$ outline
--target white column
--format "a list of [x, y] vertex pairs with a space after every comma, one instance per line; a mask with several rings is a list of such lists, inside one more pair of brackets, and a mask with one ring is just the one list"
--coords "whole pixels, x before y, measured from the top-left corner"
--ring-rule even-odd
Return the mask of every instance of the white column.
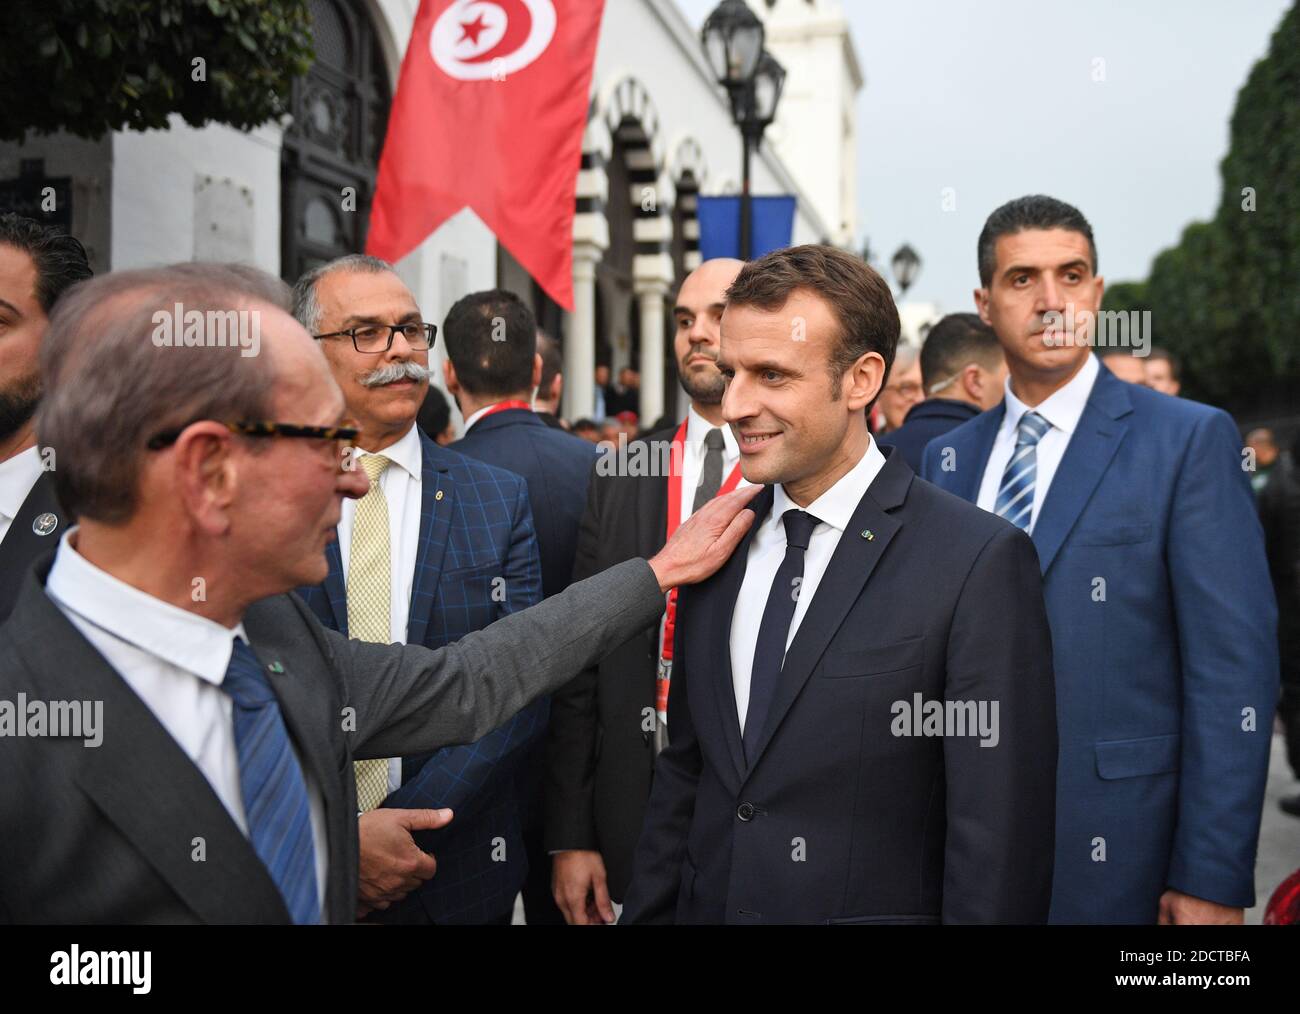
[[569, 328], [563, 348], [563, 415], [570, 420], [591, 416], [595, 405], [594, 374], [596, 349], [595, 304], [596, 266], [604, 250], [593, 242], [575, 242], [573, 253], [574, 309], [569, 318]]
[[639, 304], [640, 326], [640, 356], [639, 369], [641, 382], [639, 408], [640, 424], [643, 429], [650, 426], [664, 414], [664, 347], [665, 299], [669, 286], [662, 278], [636, 281], [635, 291]]

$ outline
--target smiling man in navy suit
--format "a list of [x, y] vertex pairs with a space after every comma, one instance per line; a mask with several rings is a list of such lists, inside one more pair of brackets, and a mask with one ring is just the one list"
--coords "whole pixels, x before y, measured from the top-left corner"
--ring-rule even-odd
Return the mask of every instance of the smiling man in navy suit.
[[[1094, 326], [1103, 291], [1091, 226], [1076, 208], [1049, 197], [1035, 196], [1011, 201], [991, 214], [979, 238], [978, 313], [998, 332], [1011, 371], [1003, 403], [927, 445], [924, 476], [1032, 534], [1043, 574], [1054, 649], [1060, 742], [1053, 923], [1233, 923], [1254, 903], [1253, 871], [1278, 685], [1275, 603], [1236, 426], [1223, 411], [1122, 382], [1100, 366], [1091, 349], [1114, 338]], [[1124, 332], [1125, 342], [1143, 347], [1151, 338]]]
[[727, 293], [717, 365], [726, 382], [721, 411], [739, 441], [743, 477], [768, 487], [751, 502], [757, 520], [729, 563], [703, 586], [680, 593], [668, 709], [669, 745], [660, 753], [622, 919], [629, 922], [726, 923], [1028, 923], [1045, 921], [1050, 897], [1056, 740], [1050, 640], [1033, 545], [1023, 532], [917, 479], [896, 447], [881, 451], [868, 432], [865, 413], [885, 383], [898, 341], [899, 319], [887, 284], [859, 258], [827, 246], [801, 246], [774, 252], [743, 267]]

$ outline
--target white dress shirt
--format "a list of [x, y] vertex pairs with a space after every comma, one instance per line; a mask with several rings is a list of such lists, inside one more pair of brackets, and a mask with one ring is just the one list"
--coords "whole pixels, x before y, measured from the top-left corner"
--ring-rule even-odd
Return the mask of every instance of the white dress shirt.
[[[379, 482], [388, 506], [390, 545], [390, 643], [405, 644], [418, 549], [422, 507], [422, 450], [417, 426], [412, 425], [405, 435], [387, 447], [375, 452], [389, 458], [391, 463], [381, 474]], [[354, 520], [358, 500], [344, 499], [337, 534], [344, 583], [346, 588]], [[395, 791], [401, 784], [401, 758], [389, 758], [389, 792]], [[371, 452], [357, 448], [354, 453], [357, 460]]]
[[[140, 698], [204, 776], [242, 834], [249, 834], [241, 787], [233, 719], [233, 701], [221, 688], [237, 636], [247, 642], [242, 623], [231, 630], [195, 613], [175, 607], [121, 581], [86, 560], [74, 549], [75, 526], [62, 537], [45, 587], [49, 597]], [[328, 866], [328, 848], [322, 791], [294, 746], [306, 783], [315, 856], [318, 899], [324, 904]]]
[[885, 463], [885, 458], [872, 438], [868, 448], [856, 465], [806, 508], [801, 508], [790, 499], [780, 484], [775, 486], [772, 510], [756, 531], [748, 550], [746, 572], [734, 607], [729, 645], [737, 712], [743, 734], [747, 711], [756, 644], [772, 583], [785, 556], [787, 546], [783, 515], [788, 510], [804, 510], [818, 519], [805, 552], [803, 576], [786, 643], [787, 650], [814, 598], [819, 584], [837, 546], [861, 500]]
[[[688, 409], [686, 437], [683, 444], [680, 518], [683, 523], [693, 514], [695, 497], [707, 451], [704, 441], [707, 434], [714, 426], [696, 411], [693, 405]], [[739, 450], [738, 443], [729, 425], [723, 424], [720, 428], [724, 440], [723, 455], [722, 484], [726, 483], [728, 477], [739, 462]], [[737, 488], [750, 485], [742, 478]]]
[[1085, 408], [1100, 367], [1095, 355], [1089, 354], [1084, 364], [1071, 380], [1031, 410], [1012, 392], [1010, 378], [1006, 381], [1004, 418], [996, 435], [980, 486], [977, 503], [980, 508], [993, 513], [1005, 468], [1015, 449], [1019, 422], [1026, 412], [1035, 411], [1052, 426], [1040, 439], [1036, 448], [1036, 477], [1028, 532], [1032, 532], [1048, 490]]
[[42, 465], [38, 449], [35, 445], [0, 463], [0, 543], [4, 539], [23, 504], [42, 473]]

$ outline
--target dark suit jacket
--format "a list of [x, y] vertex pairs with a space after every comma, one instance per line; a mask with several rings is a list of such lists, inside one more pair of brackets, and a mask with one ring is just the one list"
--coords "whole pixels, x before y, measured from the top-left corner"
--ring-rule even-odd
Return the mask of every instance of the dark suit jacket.
[[910, 409], [902, 426], [898, 429], [879, 438], [879, 446], [897, 446], [913, 472], [919, 473], [922, 466], [922, 456], [926, 446], [931, 439], [951, 430], [979, 414], [978, 407], [956, 399], [932, 398], [915, 405]]
[[[0, 623], [7, 619], [15, 604], [26, 573], [37, 557], [54, 548], [70, 523], [69, 516], [61, 507], [55, 495], [53, 472], [43, 471], [29, 492], [0, 545]], [[43, 534], [34, 527], [35, 520], [46, 514], [53, 514], [57, 524]]]
[[[771, 709], [750, 763], [745, 761], [733, 687], [728, 637], [754, 531], [773, 505], [770, 487], [751, 504], [759, 519], [726, 565], [709, 582], [681, 592], [668, 716], [670, 744], [661, 754], [622, 919], [629, 922], [728, 923], [1038, 923], [1046, 920], [1051, 886], [1056, 737], [1050, 639], [1033, 545], [1021, 531], [917, 479], [896, 449], [886, 449], [887, 462], [857, 506], [789, 648]], [[997, 744], [984, 747], [978, 735], [900, 735], [902, 709], [942, 701], [983, 703]]]
[[[1255, 855], [1278, 686], [1276, 613], [1256, 510], [1242, 461], [1240, 437], [1230, 417], [1217, 409], [1122, 382], [1102, 368], [1033, 527], [1054, 642], [1060, 744], [1053, 923], [1153, 923], [1166, 887], [1232, 907], [1253, 905]], [[932, 443], [925, 454], [925, 476], [965, 499], [975, 501], [1004, 409], [989, 411]]]
[[[89, 644], [43, 591], [52, 556], [46, 556], [29, 575], [14, 615], [0, 630], [0, 700], [28, 699], [103, 702], [103, 742], [89, 749], [78, 739], [0, 737], [0, 810], [7, 832], [0, 836], [0, 923], [288, 923], [290, 917], [266, 869], [203, 776], [135, 693]], [[357, 896], [358, 850], [353, 759], [402, 755], [480, 739], [534, 697], [550, 691], [660, 613], [662, 596], [652, 570], [642, 561], [608, 572], [441, 650], [365, 643], [323, 628], [297, 596], [276, 596], [254, 603], [244, 615], [244, 627], [259, 658], [284, 670], [268, 673], [290, 735], [324, 796], [329, 872], [323, 907], [326, 922], [351, 923]], [[197, 838], [204, 840], [207, 861], [193, 861]], [[355, 709], [355, 731], [345, 731], [345, 708]]]
[[[422, 500], [418, 553], [407, 628], [407, 643], [438, 648], [541, 600], [541, 571], [526, 486], [522, 478], [441, 447], [421, 432]], [[422, 906], [430, 920], [445, 924], [479, 923], [507, 914], [528, 871], [522, 836], [521, 804], [515, 782], [517, 768], [544, 733], [548, 702], [540, 698], [476, 743], [403, 758], [403, 783], [382, 805], [404, 808], [452, 807], [456, 816], [448, 828], [417, 833], [416, 840], [438, 858], [438, 874], [378, 919], [406, 920], [405, 906]], [[327, 544], [329, 573], [323, 585], [298, 590], [322, 623], [347, 635], [347, 603], [338, 542]], [[496, 838], [504, 844], [504, 862], [494, 844]]]
[[[553, 696], [547, 746], [545, 845], [547, 850], [582, 849], [602, 852], [612, 898], [621, 902], [631, 876], [632, 857], [649, 795], [654, 759], [653, 733], [646, 732], [646, 709], [654, 709], [659, 625], [657, 619], [617, 648], [596, 667], [589, 668]], [[667, 478], [663, 475], [614, 475], [597, 468], [591, 480], [579, 537], [574, 577], [581, 579], [638, 556], [653, 556], [665, 543], [667, 516]], [[628, 455], [636, 455], [638, 443], [661, 449], [673, 437], [673, 430], [664, 430], [628, 444]]]
[[579, 526], [586, 501], [589, 477], [599, 453], [591, 443], [547, 426], [538, 414], [525, 409], [508, 409], [483, 417], [449, 449], [522, 476], [527, 482], [528, 495], [541, 558], [543, 596], [548, 596], [566, 588], [572, 578]]

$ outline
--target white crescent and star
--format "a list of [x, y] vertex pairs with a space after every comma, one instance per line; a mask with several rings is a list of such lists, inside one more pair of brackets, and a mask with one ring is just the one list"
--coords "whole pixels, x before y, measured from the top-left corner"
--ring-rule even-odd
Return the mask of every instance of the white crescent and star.
[[556, 14], [552, 0], [456, 0], [436, 20], [430, 35], [430, 51], [437, 66], [450, 77], [459, 80], [501, 79], [524, 68], [541, 56], [555, 34]]

